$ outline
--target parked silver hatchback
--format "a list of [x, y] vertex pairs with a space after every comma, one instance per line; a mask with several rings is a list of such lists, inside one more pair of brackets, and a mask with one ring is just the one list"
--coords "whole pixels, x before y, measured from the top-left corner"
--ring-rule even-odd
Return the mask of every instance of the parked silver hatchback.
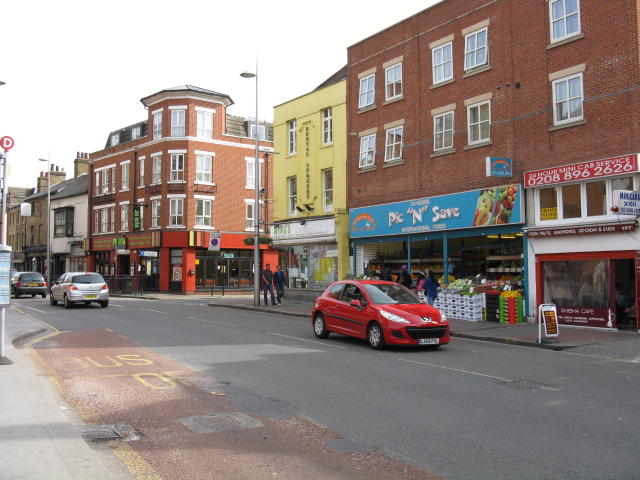
[[75, 303], [82, 303], [89, 304], [96, 301], [103, 308], [107, 308], [109, 301], [109, 288], [103, 277], [99, 274], [94, 272], [70, 272], [64, 274], [52, 285], [49, 297], [51, 305], [57, 305], [58, 301], [63, 302], [65, 308], [72, 308]]

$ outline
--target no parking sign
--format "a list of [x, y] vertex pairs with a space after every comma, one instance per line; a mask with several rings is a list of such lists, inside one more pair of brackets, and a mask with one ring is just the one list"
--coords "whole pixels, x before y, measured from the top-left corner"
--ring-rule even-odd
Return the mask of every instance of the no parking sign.
[[221, 237], [221, 233], [219, 232], [211, 232], [210, 235], [209, 243], [208, 248], [209, 251], [220, 251]]

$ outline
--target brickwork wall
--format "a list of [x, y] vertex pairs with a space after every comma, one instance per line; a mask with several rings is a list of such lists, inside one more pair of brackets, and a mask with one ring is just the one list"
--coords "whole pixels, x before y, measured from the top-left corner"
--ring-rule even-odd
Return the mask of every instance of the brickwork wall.
[[[447, 0], [348, 48], [348, 131], [356, 134], [377, 127], [375, 169], [365, 172], [358, 168], [359, 136], [351, 136], [348, 148], [348, 207], [352, 208], [458, 192], [498, 185], [500, 181], [485, 176], [485, 157], [508, 157], [514, 160], [514, 183], [522, 182], [524, 171], [613, 157], [638, 152], [638, 95], [640, 83], [638, 59], [638, 6], [635, 0], [581, 0], [581, 36], [571, 41], [550, 46], [549, 3], [539, 0], [524, 3], [513, 0]], [[564, 128], [553, 129], [552, 90], [549, 74], [585, 63], [583, 75], [585, 122]], [[491, 145], [468, 148], [466, 99], [491, 93]], [[490, 68], [471, 75], [464, 72], [464, 29], [488, 20], [488, 55]], [[454, 153], [433, 157], [433, 121], [431, 110], [455, 103]], [[453, 81], [432, 88], [432, 64], [430, 44], [453, 34]], [[385, 124], [404, 119], [404, 138], [403, 163], [384, 167]], [[384, 63], [401, 56], [403, 60], [403, 99], [384, 105]], [[375, 109], [358, 111], [359, 73], [376, 68]]]

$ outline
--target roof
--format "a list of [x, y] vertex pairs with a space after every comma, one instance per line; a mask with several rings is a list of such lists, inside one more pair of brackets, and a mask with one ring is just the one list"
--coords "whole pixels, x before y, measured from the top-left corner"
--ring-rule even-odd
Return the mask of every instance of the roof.
[[145, 106], [149, 106], [167, 98], [179, 98], [184, 97], [188, 94], [193, 94], [205, 97], [209, 100], [213, 97], [227, 107], [234, 104], [233, 101], [229, 95], [205, 89], [191, 85], [176, 86], [178, 87], [167, 88], [146, 97], [144, 97], [140, 100]]
[[67, 184], [63, 188], [58, 189], [56, 193], [51, 195], [52, 200], [65, 198], [79, 195], [88, 194], [88, 175], [84, 173], [75, 178], [61, 183]]
[[327, 87], [333, 84], [346, 79], [347, 77], [347, 72], [348, 68], [346, 64], [345, 66], [341, 68], [341, 69], [319, 85], [314, 91], [322, 89]]
[[119, 141], [118, 144], [126, 143], [132, 141], [132, 129], [136, 127], [140, 127], [139, 137], [144, 137], [147, 135], [148, 121], [144, 120], [117, 130], [110, 132], [106, 142], [105, 148], [109, 148], [115, 145], [111, 145], [111, 139], [113, 135], [118, 134]]
[[[256, 123], [253, 118], [249, 119], [239, 116], [226, 115], [226, 134], [241, 137], [249, 137], [248, 126]], [[273, 141], [273, 126], [271, 122], [259, 121], [258, 123], [267, 127], [266, 141]]]

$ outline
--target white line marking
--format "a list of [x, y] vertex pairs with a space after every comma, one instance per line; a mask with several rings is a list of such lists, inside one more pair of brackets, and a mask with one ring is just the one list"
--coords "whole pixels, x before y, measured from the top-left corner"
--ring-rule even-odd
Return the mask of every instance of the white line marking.
[[214, 320], [195, 318], [197, 317], [188, 317], [186, 318], [191, 319], [205, 322], [210, 323], [221, 325], [236, 327], [238, 325], [229, 324], [220, 322], [212, 321]]
[[141, 309], [139, 310], [147, 311], [155, 313], [163, 314], [168, 315], [172, 315], [171, 313], [159, 311], [148, 309]]
[[45, 312], [32, 307], [27, 307], [25, 308], [30, 309], [40, 313], [47, 313]]
[[114, 307], [125, 308], [125, 306], [123, 305], [119, 305], [111, 303], [110, 302], [110, 306]]
[[281, 334], [270, 332], [266, 332], [269, 334], [282, 337], [296, 340], [303, 341], [320, 345], [330, 347], [341, 349], [348, 349], [345, 347], [339, 346], [328, 343], [310, 340]]
[[459, 369], [432, 364], [425, 363], [411, 360], [399, 359], [399, 361], [433, 367], [448, 370], [479, 376], [485, 377], [498, 380], [507, 382], [512, 380], [510, 380], [503, 378], [475, 372]]

